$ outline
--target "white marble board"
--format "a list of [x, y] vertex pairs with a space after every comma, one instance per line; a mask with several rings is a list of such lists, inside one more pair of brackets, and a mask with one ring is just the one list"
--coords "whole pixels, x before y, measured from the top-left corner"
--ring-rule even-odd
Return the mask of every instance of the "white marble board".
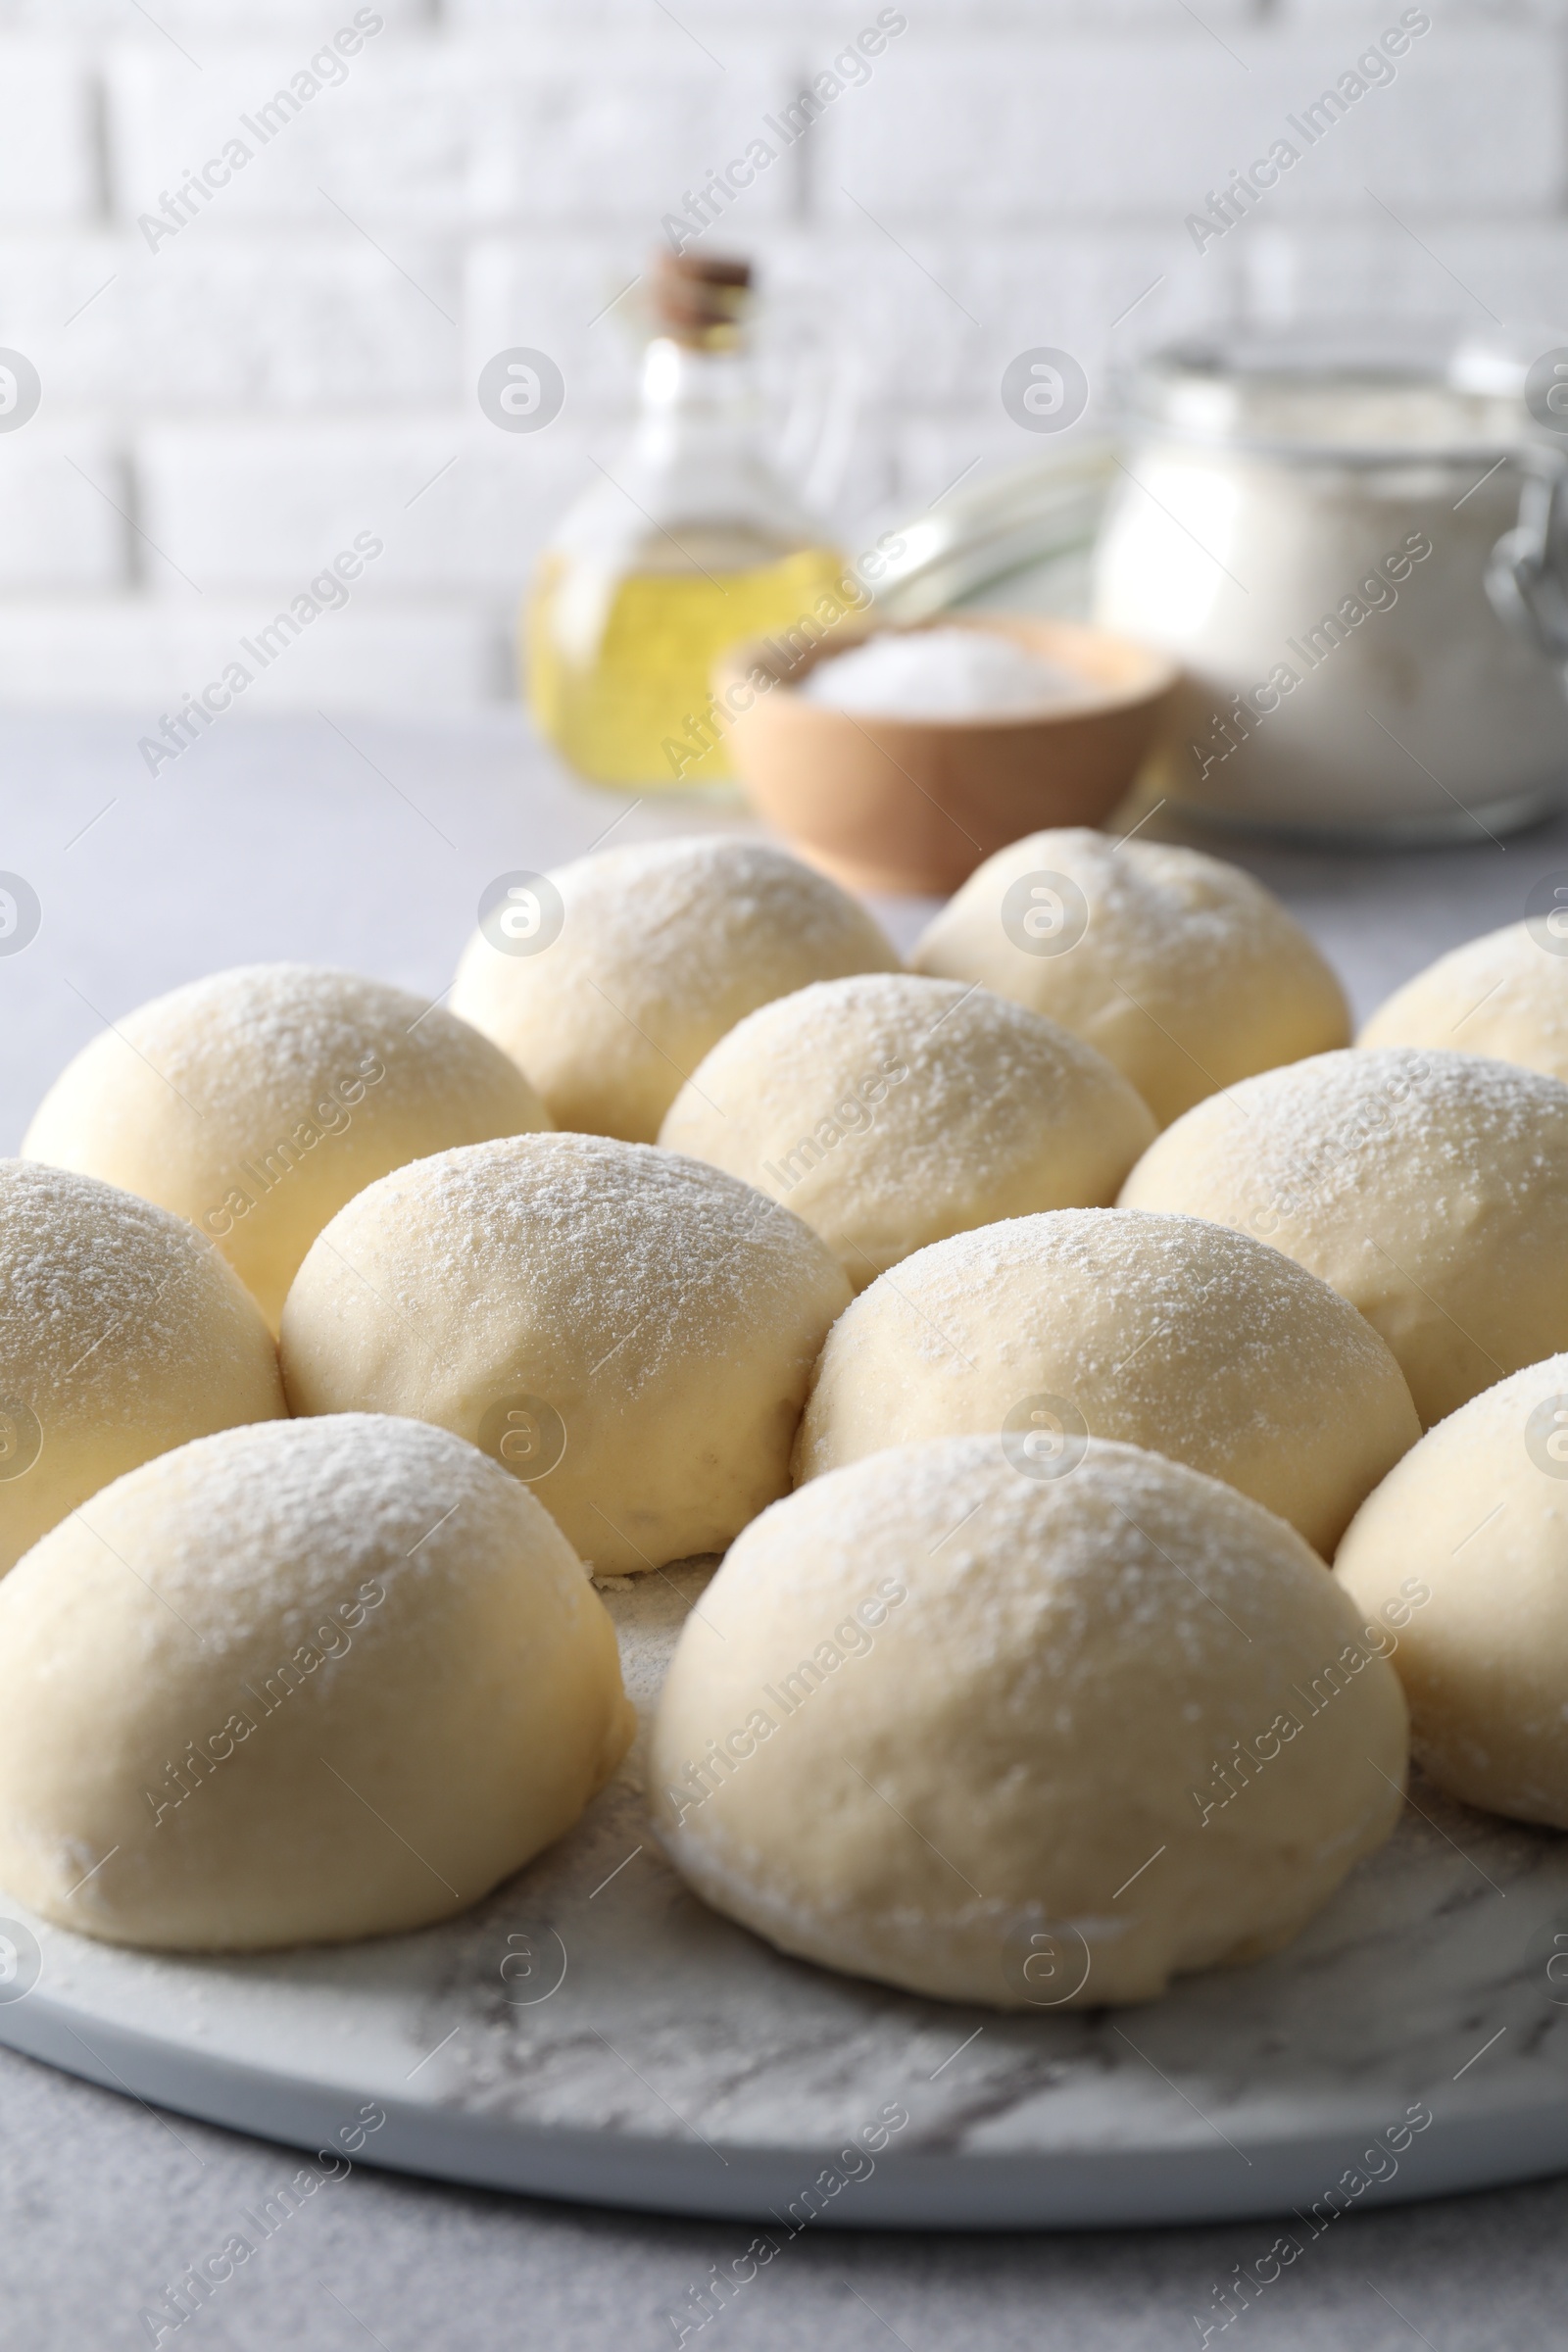
[[[571, 1836], [475, 1910], [416, 1936], [232, 1960], [141, 1955], [52, 1929], [0, 1896], [0, 1934], [21, 1949], [21, 1968], [0, 1990], [0, 2040], [140, 2098], [300, 2145], [425, 2174], [561, 2197], [743, 2218], [776, 2232], [809, 2225], [972, 2228], [1190, 2221], [1301, 2210], [1297, 2235], [1353, 2204], [1498, 2182], [1568, 2166], [1568, 1840], [1469, 1813], [1423, 1787], [1392, 1844], [1361, 1867], [1295, 1945], [1266, 1963], [1183, 1980], [1162, 2001], [1132, 2010], [1007, 2015], [909, 1997], [783, 1957], [687, 1893], [652, 1841], [643, 1812], [642, 1740]], [[711, 1567], [692, 1565], [608, 1591], [644, 1729], [676, 1631]]]

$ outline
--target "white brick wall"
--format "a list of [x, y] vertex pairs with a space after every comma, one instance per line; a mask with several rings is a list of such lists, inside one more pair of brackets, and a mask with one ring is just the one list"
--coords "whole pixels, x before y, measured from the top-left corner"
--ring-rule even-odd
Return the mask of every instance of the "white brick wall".
[[72, 49], [33, 41], [0, 40], [0, 219], [29, 226], [80, 220], [91, 216], [99, 200], [98, 172], [92, 132], [94, 93], [91, 77]]
[[[386, 542], [345, 610], [323, 615], [255, 688], [273, 707], [384, 708], [496, 700], [508, 693], [515, 595], [552, 521], [612, 448], [626, 410], [632, 356], [610, 300], [643, 265], [662, 218], [876, 17], [879, 0], [807, 0], [784, 11], [722, 0], [375, 0], [376, 28], [348, 56], [330, 46], [358, 0], [0, 0], [0, 345], [24, 352], [44, 383], [38, 416], [0, 442], [0, 699], [163, 709], [208, 676], [359, 529]], [[923, 502], [973, 462], [998, 466], [1039, 454], [1000, 410], [1001, 369], [1031, 343], [1074, 350], [1100, 395], [1117, 365], [1195, 325], [1345, 310], [1568, 334], [1568, 0], [1426, 0], [1432, 27], [1238, 230], [1198, 253], [1183, 220], [1400, 15], [1395, 0], [907, 0], [908, 27], [733, 208], [711, 242], [754, 252], [779, 308], [778, 352], [803, 302], [855, 352], [864, 400], [838, 524], [849, 538], [887, 501]], [[498, 434], [476, 410], [474, 378], [495, 350], [525, 341], [554, 354], [568, 385], [564, 416], [537, 438]], [[150, 242], [138, 220], [238, 134], [253, 153], [176, 233]], [[318, 89], [258, 135], [259, 111], [326, 49]]]
[[372, 413], [347, 419], [302, 425], [206, 423], [158, 429], [138, 437], [135, 460], [143, 487], [143, 527], [164, 557], [203, 592], [244, 589], [264, 600], [270, 585], [291, 594], [360, 531], [370, 531], [386, 543], [360, 593], [507, 591], [517, 579], [518, 551], [538, 546], [558, 508], [564, 484], [574, 488], [589, 470], [569, 427], [522, 437], [497, 432], [481, 416], [396, 418]]

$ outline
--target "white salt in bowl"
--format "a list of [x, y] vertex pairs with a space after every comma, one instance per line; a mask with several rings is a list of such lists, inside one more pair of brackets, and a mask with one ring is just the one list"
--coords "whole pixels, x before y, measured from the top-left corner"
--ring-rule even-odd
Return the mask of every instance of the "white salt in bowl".
[[[714, 690], [735, 714], [726, 741], [732, 764], [755, 808], [809, 861], [855, 890], [919, 895], [949, 893], [997, 849], [1036, 829], [1102, 823], [1126, 793], [1152, 745], [1179, 672], [1167, 656], [1106, 631], [1055, 620], [990, 613], [941, 616], [913, 631], [840, 624], [811, 645], [758, 641], [731, 648], [715, 665]], [[819, 667], [884, 637], [916, 638], [932, 634], [931, 659], [918, 680], [846, 668], [841, 684], [825, 673], [811, 693], [801, 689]], [[977, 687], [1016, 706], [1033, 692], [1030, 669], [1010, 657], [1020, 652], [1044, 667], [1037, 708], [991, 709], [977, 715], [932, 714]], [[963, 665], [942, 642], [960, 629], [1004, 640], [1007, 655]], [[919, 707], [895, 715], [869, 708], [838, 708], [821, 697], [865, 705], [898, 689]]]

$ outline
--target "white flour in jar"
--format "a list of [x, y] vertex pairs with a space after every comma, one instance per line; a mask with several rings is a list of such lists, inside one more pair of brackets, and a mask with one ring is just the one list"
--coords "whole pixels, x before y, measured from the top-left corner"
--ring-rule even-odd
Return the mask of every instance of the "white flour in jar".
[[[1404, 837], [1470, 836], [1550, 804], [1568, 777], [1568, 706], [1553, 662], [1495, 614], [1483, 583], [1494, 543], [1517, 522], [1522, 468], [1514, 457], [1497, 464], [1498, 443], [1465, 450], [1453, 422], [1469, 406], [1445, 391], [1368, 394], [1302, 386], [1278, 394], [1205, 384], [1209, 425], [1245, 426], [1249, 441], [1279, 438], [1271, 448], [1159, 434], [1140, 449], [1107, 522], [1097, 560], [1095, 618], [1171, 651], [1186, 670], [1165, 736], [1170, 797], [1219, 816], [1294, 829]], [[1282, 446], [1296, 432], [1317, 447]]]

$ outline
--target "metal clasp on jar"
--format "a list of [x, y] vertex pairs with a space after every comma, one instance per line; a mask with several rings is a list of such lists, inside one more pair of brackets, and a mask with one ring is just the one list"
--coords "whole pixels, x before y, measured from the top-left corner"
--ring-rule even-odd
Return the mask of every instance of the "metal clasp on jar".
[[1487, 568], [1486, 587], [1493, 606], [1505, 622], [1527, 634], [1555, 661], [1568, 661], [1568, 467], [1554, 466], [1549, 470], [1531, 470], [1523, 482], [1518, 524], [1496, 542]]

